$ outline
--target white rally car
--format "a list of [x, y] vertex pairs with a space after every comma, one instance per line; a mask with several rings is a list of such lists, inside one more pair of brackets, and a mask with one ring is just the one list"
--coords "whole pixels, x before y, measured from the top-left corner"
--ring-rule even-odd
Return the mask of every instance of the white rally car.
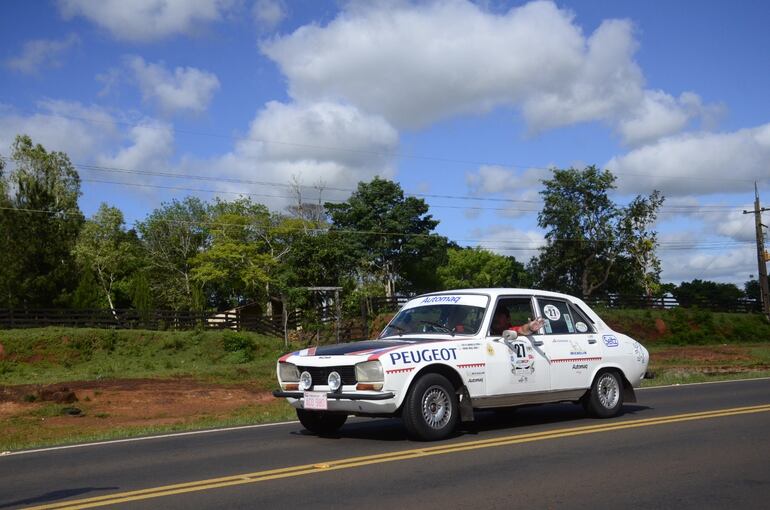
[[[333, 433], [343, 425], [348, 415], [369, 416], [401, 416], [411, 437], [424, 440], [442, 439], [452, 433], [459, 421], [472, 421], [474, 409], [504, 408], [536, 403], [579, 402], [595, 417], [611, 417], [619, 413], [624, 402], [636, 402], [634, 390], [645, 376], [649, 358], [648, 351], [632, 338], [614, 331], [580, 299], [560, 293], [522, 289], [468, 289], [422, 295], [407, 302], [375, 340], [310, 348], [284, 355], [278, 360], [277, 371], [280, 388], [273, 395], [288, 398], [304, 428], [319, 434]], [[540, 330], [526, 337], [499, 325], [502, 313], [508, 325], [520, 325], [540, 316], [546, 321]]]

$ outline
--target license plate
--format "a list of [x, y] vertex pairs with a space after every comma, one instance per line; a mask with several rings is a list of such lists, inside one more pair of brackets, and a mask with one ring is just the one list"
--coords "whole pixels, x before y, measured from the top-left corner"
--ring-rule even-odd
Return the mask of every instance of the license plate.
[[319, 392], [306, 391], [304, 394], [304, 408], [307, 409], [323, 410], [327, 410], [327, 396], [325, 392]]

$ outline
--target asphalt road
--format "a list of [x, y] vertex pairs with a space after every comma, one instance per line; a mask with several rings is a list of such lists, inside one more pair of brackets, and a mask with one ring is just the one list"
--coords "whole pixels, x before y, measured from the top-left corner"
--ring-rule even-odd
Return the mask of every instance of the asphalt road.
[[86, 508], [97, 504], [127, 508], [262, 508], [501, 508], [770, 508], [770, 379], [639, 390], [639, 403], [625, 406], [622, 416], [608, 420], [587, 419], [579, 406], [563, 404], [525, 408], [504, 419], [491, 413], [478, 413], [476, 425], [441, 443], [409, 442], [398, 419], [357, 419], [349, 421], [335, 438], [321, 438], [306, 434], [298, 423], [16, 454], [0, 457], [0, 509], [45, 506], [51, 508]]

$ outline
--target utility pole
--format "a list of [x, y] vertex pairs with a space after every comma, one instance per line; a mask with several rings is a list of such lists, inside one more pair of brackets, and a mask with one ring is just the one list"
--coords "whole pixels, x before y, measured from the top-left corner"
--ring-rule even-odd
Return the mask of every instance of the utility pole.
[[761, 223], [761, 212], [770, 210], [770, 208], [761, 208], [756, 181], [755, 184], [755, 199], [753, 211], [743, 211], [743, 214], [754, 214], [755, 218], [756, 236], [760, 293], [763, 314], [770, 320], [770, 291], [768, 281], [767, 265], [766, 264], [767, 258], [764, 246], [763, 232], [762, 228], [766, 226]]

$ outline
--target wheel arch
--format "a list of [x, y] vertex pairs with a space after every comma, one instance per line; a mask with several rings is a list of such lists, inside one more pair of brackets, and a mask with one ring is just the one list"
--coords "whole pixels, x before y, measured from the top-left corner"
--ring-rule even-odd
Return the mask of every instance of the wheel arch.
[[456, 392], [460, 393], [465, 386], [462, 377], [455, 367], [447, 364], [439, 363], [433, 363], [420, 368], [417, 372], [413, 374], [411, 378], [405, 386], [399, 405], [398, 413], [401, 413], [406, 397], [416, 382], [422, 376], [429, 373], [435, 373], [444, 376], [452, 385]]
[[623, 388], [623, 399], [625, 403], [635, 403], [637, 400], [633, 386], [630, 382], [623, 369], [620, 365], [613, 363], [608, 363], [600, 366], [595, 369], [591, 378], [591, 383], [587, 391], [590, 392], [591, 388], [600, 374], [610, 371], [618, 373], [620, 375]]

